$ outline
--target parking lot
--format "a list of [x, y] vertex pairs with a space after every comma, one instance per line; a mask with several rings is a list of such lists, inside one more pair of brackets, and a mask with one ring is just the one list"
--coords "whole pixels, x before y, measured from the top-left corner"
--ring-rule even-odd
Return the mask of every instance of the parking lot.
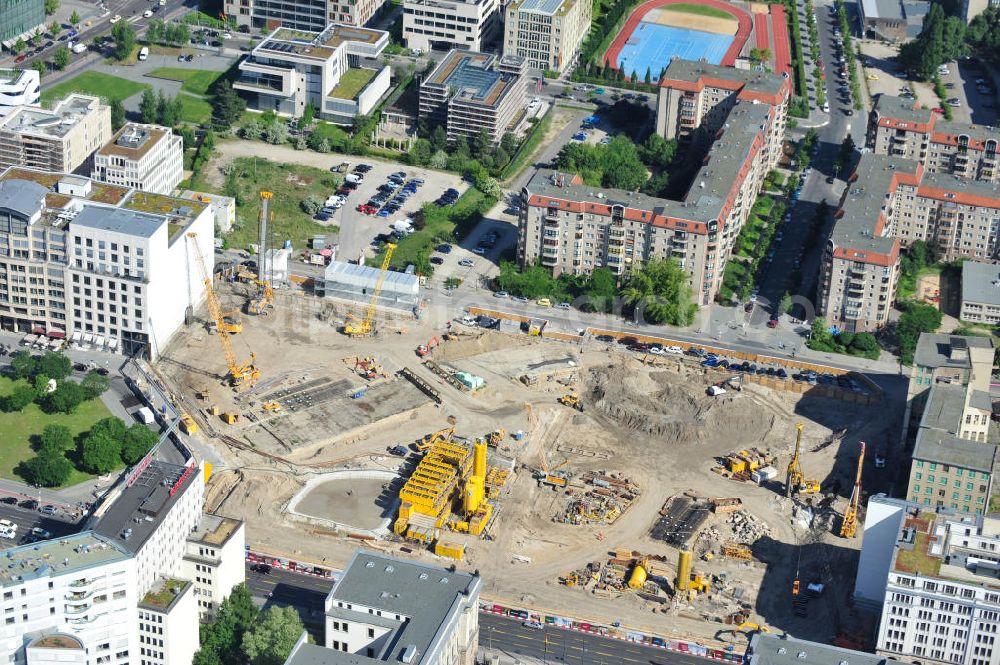
[[[351, 162], [349, 172], [362, 163], [372, 167], [363, 177], [363, 181], [348, 197], [346, 203], [333, 214], [329, 222], [340, 226], [338, 261], [356, 261], [360, 257], [373, 255], [374, 251], [371, 245], [377, 235], [390, 233], [394, 222], [405, 219], [417, 211], [425, 204], [436, 201], [446, 189], [454, 188], [461, 194], [468, 188], [468, 184], [462, 181], [459, 176], [431, 170], [374, 161]], [[405, 172], [404, 183], [418, 178], [424, 181], [396, 212], [383, 217], [365, 214], [357, 210], [357, 206], [367, 203], [389, 179], [390, 175], [397, 172]]]
[[0, 527], [0, 548], [26, 544], [43, 538], [46, 534], [39, 532], [32, 534], [32, 529], [38, 529], [49, 534], [49, 538], [57, 538], [77, 532], [79, 528], [74, 517], [60, 508], [51, 508], [56, 511], [50, 515], [40, 512], [48, 504], [39, 504], [36, 499], [27, 499], [19, 495], [15, 496], [5, 492], [0, 498], [0, 524], [5, 520], [17, 526], [13, 538], [5, 537], [4, 529]]

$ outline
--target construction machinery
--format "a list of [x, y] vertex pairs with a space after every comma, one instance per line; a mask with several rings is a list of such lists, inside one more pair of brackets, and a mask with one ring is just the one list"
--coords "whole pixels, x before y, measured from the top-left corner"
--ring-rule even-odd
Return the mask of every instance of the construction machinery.
[[862, 473], [866, 447], [865, 441], [861, 441], [855, 481], [849, 505], [845, 511], [842, 519], [840, 531], [840, 536], [844, 538], [852, 538], [856, 535], [858, 516], [858, 510], [861, 498], [862, 482]]
[[727, 557], [743, 560], [752, 560], [753, 557], [751, 548], [747, 545], [735, 543], [727, 543], [722, 546], [722, 554]]
[[419, 345], [416, 350], [416, 354], [420, 357], [424, 357], [428, 356], [433, 348], [438, 345], [439, 341], [438, 341], [437, 337], [433, 337], [425, 344]]
[[355, 371], [361, 376], [369, 380], [375, 379], [379, 376], [385, 374], [382, 368], [373, 356], [363, 357], [355, 357]]
[[721, 636], [728, 633], [734, 636], [744, 634], [748, 640], [752, 638], [753, 634], [758, 632], [769, 633], [772, 631], [766, 626], [758, 623], [744, 621], [733, 628], [718, 631], [715, 636], [715, 640], [722, 640]]
[[230, 335], [241, 333], [243, 329], [242, 321], [239, 319], [235, 312], [231, 312], [222, 315], [221, 324], [215, 321], [210, 321], [210, 328], [214, 328], [216, 331], [223, 330]]
[[500, 428], [486, 435], [486, 440], [489, 447], [496, 448], [503, 442], [507, 435], [505, 428]]
[[817, 480], [811, 479], [806, 479], [800, 465], [801, 445], [801, 439], [804, 426], [801, 422], [796, 424], [796, 428], [797, 432], [794, 453], [787, 466], [786, 473], [785, 492], [786, 496], [791, 497], [797, 494], [811, 494], [820, 492], [820, 484]]
[[185, 434], [190, 435], [197, 433], [198, 427], [196, 423], [190, 415], [186, 413], [180, 413], [180, 425]]
[[208, 269], [203, 255], [197, 243], [197, 233], [190, 232], [186, 235], [193, 247], [201, 269], [206, 290], [206, 298], [211, 317], [216, 323], [219, 339], [223, 349], [229, 373], [229, 378], [232, 385], [238, 387], [250, 386], [260, 378], [260, 370], [254, 365], [255, 355], [252, 351], [248, 360], [242, 363], [237, 361], [228, 332], [224, 324], [224, 317], [213, 286], [212, 276]]
[[269, 202], [273, 195], [270, 191], [260, 191], [261, 207], [259, 219], [258, 242], [258, 270], [256, 278], [253, 280], [256, 291], [247, 304], [247, 313], [254, 315], [266, 314], [269, 309], [273, 308], [273, 292], [271, 275], [266, 274], [268, 267], [268, 242]]
[[539, 481], [539, 485], [545, 485], [550, 486], [556, 490], [568, 486], [569, 476], [567, 473], [558, 471], [569, 462], [569, 457], [550, 469], [547, 457], [545, 453], [544, 446], [540, 447], [541, 466], [533, 470], [533, 478]]
[[371, 335], [373, 331], [373, 326], [378, 300], [387, 275], [392, 255], [396, 247], [394, 243], [386, 243], [386, 249], [377, 282], [363, 319], [359, 320], [351, 315], [343, 330], [344, 334], [353, 337], [362, 337]]
[[455, 431], [455, 427], [450, 427], [426, 435], [415, 442], [416, 449], [421, 452], [428, 450], [437, 443], [448, 441]]
[[262, 409], [266, 412], [270, 412], [272, 413], [281, 411], [283, 407], [278, 401], [270, 401], [272, 402], [267, 402], [262, 405]]
[[694, 553], [690, 550], [680, 550], [678, 556], [677, 575], [674, 581], [675, 591], [677, 595], [686, 595], [690, 592], [705, 593], [709, 591], [711, 587], [709, 579], [698, 573], [691, 572], [691, 564]]
[[774, 460], [766, 453], [762, 452], [755, 448], [745, 449], [731, 453], [725, 457], [723, 461], [724, 465], [728, 471], [737, 476], [748, 478], [751, 473], [770, 464]]
[[577, 410], [578, 411], [583, 412], [584, 409], [583, 404], [579, 396], [575, 393], [569, 393], [558, 398], [559, 403]]

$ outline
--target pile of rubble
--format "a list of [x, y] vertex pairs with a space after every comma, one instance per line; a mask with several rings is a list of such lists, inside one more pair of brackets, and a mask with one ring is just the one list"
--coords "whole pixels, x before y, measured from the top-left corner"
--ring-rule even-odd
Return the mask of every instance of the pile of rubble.
[[553, 518], [553, 521], [572, 524], [613, 524], [628, 510], [641, 493], [639, 487], [626, 478], [619, 472], [612, 473], [602, 471], [594, 473], [588, 472], [581, 477], [584, 483], [591, 486], [584, 493], [573, 495], [565, 509]]
[[763, 537], [771, 535], [771, 529], [766, 523], [745, 511], [741, 510], [730, 513], [729, 517], [727, 521], [730, 526], [737, 541], [739, 542], [751, 544]]

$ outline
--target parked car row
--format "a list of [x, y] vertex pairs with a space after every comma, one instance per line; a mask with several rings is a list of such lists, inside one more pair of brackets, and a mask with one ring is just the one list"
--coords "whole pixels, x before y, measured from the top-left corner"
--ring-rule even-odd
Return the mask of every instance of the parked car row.
[[457, 189], [452, 188], [448, 188], [434, 203], [440, 207], [444, 207], [452, 205], [456, 202], [460, 195]]

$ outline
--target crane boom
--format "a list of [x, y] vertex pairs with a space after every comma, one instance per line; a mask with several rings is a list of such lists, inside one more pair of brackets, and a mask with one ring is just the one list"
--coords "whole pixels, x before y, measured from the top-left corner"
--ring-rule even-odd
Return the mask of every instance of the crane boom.
[[237, 360], [232, 345], [229, 332], [224, 320], [225, 316], [222, 311], [213, 286], [211, 275], [208, 271], [204, 257], [196, 241], [197, 233], [190, 232], [186, 235], [191, 241], [200, 266], [206, 290], [206, 298], [210, 315], [216, 324], [218, 334], [223, 350], [232, 383], [237, 386], [256, 381], [261, 374], [254, 364], [255, 354], [251, 352], [249, 360], [241, 366]]
[[861, 441], [855, 481], [849, 505], [844, 513], [841, 525], [840, 536], [844, 538], [852, 538], [856, 535], [858, 512], [861, 497], [863, 464], [865, 455], [866, 445], [864, 441]]
[[364, 336], [369, 335], [372, 331], [373, 323], [376, 312], [377, 303], [387, 275], [392, 255], [396, 247], [394, 243], [386, 243], [386, 251], [372, 297], [368, 305], [364, 319], [356, 324], [348, 323], [344, 328], [344, 333], [350, 336]]

